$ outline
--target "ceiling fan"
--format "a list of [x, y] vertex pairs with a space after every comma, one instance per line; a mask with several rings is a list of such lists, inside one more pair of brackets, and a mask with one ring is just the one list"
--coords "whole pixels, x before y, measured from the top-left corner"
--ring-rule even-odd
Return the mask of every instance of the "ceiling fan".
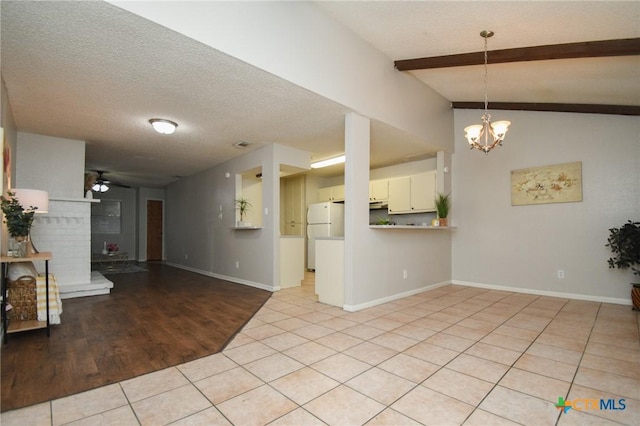
[[109, 190], [109, 185], [122, 187], [125, 188], [130, 188], [130, 186], [118, 183], [110, 180], [104, 177], [104, 174], [109, 172], [100, 170], [94, 170], [98, 175], [94, 182], [91, 186], [92, 191], [97, 192], [105, 192]]

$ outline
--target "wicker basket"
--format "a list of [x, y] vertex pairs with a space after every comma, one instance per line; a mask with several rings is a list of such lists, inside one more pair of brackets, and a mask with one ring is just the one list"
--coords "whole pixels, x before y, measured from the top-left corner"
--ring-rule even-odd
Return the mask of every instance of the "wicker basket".
[[14, 281], [8, 280], [7, 287], [7, 299], [13, 308], [8, 313], [11, 320], [37, 320], [37, 301], [36, 278], [29, 276], [23, 276]]

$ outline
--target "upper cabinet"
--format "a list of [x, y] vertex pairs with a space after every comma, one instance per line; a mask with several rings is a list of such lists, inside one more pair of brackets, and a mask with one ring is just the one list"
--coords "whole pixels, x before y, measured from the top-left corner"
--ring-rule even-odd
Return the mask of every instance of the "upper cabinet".
[[345, 201], [345, 189], [344, 185], [337, 185], [335, 186], [327, 187], [318, 189], [318, 201], [321, 202], [332, 201], [330, 202]]
[[384, 201], [388, 200], [389, 196], [389, 180], [375, 180], [370, 182], [369, 191], [369, 198], [370, 202]]
[[410, 176], [392, 179], [389, 180], [388, 186], [389, 214], [399, 214], [414, 213], [431, 212], [435, 211], [436, 175], [436, 171], [431, 171]]

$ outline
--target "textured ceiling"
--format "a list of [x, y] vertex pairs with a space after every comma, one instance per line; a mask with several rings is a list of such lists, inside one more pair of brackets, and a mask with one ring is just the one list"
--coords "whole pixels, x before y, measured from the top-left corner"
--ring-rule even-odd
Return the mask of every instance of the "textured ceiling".
[[[108, 178], [129, 184], [161, 187], [181, 176], [191, 175], [246, 152], [233, 147], [240, 140], [251, 142], [249, 150], [275, 142], [308, 150], [317, 158], [324, 158], [343, 152], [344, 114], [349, 109], [181, 35], [104, 2], [30, 2], [0, 1], [2, 73], [8, 90], [11, 106], [18, 130], [86, 141], [87, 169], [109, 170]], [[481, 51], [480, 29], [491, 29], [496, 32], [488, 47], [494, 49], [595, 40], [640, 37], [640, 2], [319, 2], [320, 7], [388, 56], [391, 60]], [[640, 105], [640, 64], [635, 57], [491, 65], [489, 72], [491, 101], [587, 103]], [[482, 66], [449, 69], [414, 71], [415, 75], [451, 101], [482, 101]], [[423, 143], [382, 123], [372, 122], [372, 165], [379, 166], [426, 154]], [[156, 116], [179, 122], [179, 131], [169, 137], [152, 132], [147, 120]]]
[[[393, 60], [449, 55], [483, 51], [484, 39], [479, 35], [482, 30], [491, 30], [496, 33], [488, 41], [489, 57], [492, 50], [592, 41], [634, 38], [640, 37], [640, 1], [436, 1], [384, 2], [319, 2], [320, 7]], [[640, 56], [626, 57], [592, 58], [498, 64], [489, 66], [489, 87], [490, 101], [501, 102], [574, 103], [613, 105], [640, 105]], [[410, 72], [450, 101], [483, 101], [483, 81], [484, 71], [482, 65], [452, 68], [423, 70]]]

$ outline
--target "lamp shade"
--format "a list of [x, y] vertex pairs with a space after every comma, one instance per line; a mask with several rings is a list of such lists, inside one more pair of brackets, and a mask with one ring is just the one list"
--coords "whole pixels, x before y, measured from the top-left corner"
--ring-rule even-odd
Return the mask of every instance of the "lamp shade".
[[510, 121], [498, 121], [494, 123], [492, 123], [492, 128], [496, 136], [501, 137], [503, 137], [506, 133], [510, 124], [511, 124]]
[[15, 193], [15, 198], [17, 199], [25, 211], [35, 211], [35, 213], [48, 213], [49, 201], [48, 191], [29, 189], [21, 189], [17, 188], [11, 191]]
[[465, 133], [465, 136], [469, 142], [471, 144], [479, 139], [480, 136], [483, 129], [483, 125], [472, 125], [470, 126], [469, 126], [464, 129]]

